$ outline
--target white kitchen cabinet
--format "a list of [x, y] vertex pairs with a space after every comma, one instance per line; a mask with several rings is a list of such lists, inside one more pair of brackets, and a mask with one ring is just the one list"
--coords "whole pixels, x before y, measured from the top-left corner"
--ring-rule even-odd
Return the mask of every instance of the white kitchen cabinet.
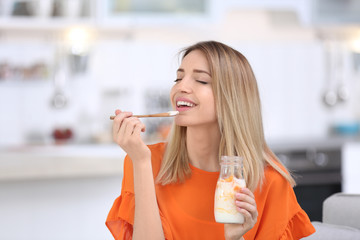
[[0, 223], [1, 227], [0, 239], [57, 240], [65, 239], [69, 240], [86, 239], [92, 240], [103, 239], [112, 239], [111, 234], [105, 225], [106, 218], [115, 198], [119, 196], [121, 188], [123, 161], [125, 154], [118, 145], [57, 145], [53, 146], [29, 146], [0, 148]]
[[116, 176], [104, 176], [80, 178], [69, 178], [65, 179], [59, 178], [50, 179], [32, 180], [0, 181], [0, 222], [1, 228], [0, 235], [0, 239], [13, 240], [25, 239], [30, 240], [78, 240], [82, 239], [93, 240], [108, 240], [113, 239], [110, 232], [105, 225], [105, 221], [108, 213], [115, 199], [119, 196], [121, 189], [122, 175]]
[[[30, 30], [53, 31], [63, 30], [73, 26], [83, 26], [106, 30], [116, 30], [137, 26], [141, 26], [179, 24], [192, 24], [201, 22], [206, 23], [211, 19], [222, 4], [218, 1], [214, 0], [198, 0], [186, 1], [174, 0], [170, 2], [165, 0], [160, 1], [142, 0], [135, 1], [125, 0], [120, 1], [112, 0], [29, 0], [25, 1], [11, 0], [5, 0], [0, 3], [0, 30]], [[16, 13], [19, 4], [22, 4], [20, 13]], [[46, 9], [46, 14], [41, 9]]]
[[360, 142], [349, 142], [345, 144], [344, 145], [342, 151], [342, 171], [343, 181], [342, 186], [343, 192], [348, 193], [355, 193], [360, 194]]
[[57, 30], [66, 28], [75, 24], [78, 25], [93, 25], [96, 19], [95, 8], [98, 0], [29, 0], [25, 1], [11, 0], [3, 0], [0, 4], [0, 30]]

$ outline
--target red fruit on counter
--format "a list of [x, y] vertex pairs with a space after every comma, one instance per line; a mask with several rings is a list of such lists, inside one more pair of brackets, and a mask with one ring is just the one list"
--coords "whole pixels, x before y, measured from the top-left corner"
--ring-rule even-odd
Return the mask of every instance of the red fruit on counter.
[[64, 130], [64, 137], [67, 139], [71, 138], [73, 134], [71, 130], [72, 129], [68, 129], [68, 128]]
[[53, 138], [57, 140], [63, 140], [70, 139], [73, 135], [73, 133], [71, 129], [67, 128], [65, 129], [55, 129], [52, 134]]

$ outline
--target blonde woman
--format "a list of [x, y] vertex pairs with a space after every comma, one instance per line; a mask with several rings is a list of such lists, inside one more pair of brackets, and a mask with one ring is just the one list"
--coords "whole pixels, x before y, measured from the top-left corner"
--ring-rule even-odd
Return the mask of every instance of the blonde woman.
[[[168, 142], [147, 146], [140, 137], [141, 132], [145, 132], [145, 126], [137, 117], [132, 117], [132, 113], [116, 110], [116, 117], [113, 124], [113, 137], [115, 142], [126, 151], [127, 155], [124, 161], [124, 173], [121, 194], [115, 201], [105, 222], [115, 239], [277, 239], [298, 239], [310, 235], [315, 231], [308, 217], [298, 204], [292, 188], [295, 184], [293, 179], [266, 144], [264, 137], [259, 94], [256, 80], [250, 65], [243, 55], [227, 45], [213, 41], [196, 43], [182, 51], [182, 59], [170, 97], [174, 109], [180, 112], [175, 118]], [[237, 210], [244, 215], [245, 220], [244, 224], [222, 224], [214, 221], [214, 197], [216, 185], [219, 175], [219, 160], [222, 155], [234, 155], [243, 157], [247, 188], [243, 188], [235, 194]]]

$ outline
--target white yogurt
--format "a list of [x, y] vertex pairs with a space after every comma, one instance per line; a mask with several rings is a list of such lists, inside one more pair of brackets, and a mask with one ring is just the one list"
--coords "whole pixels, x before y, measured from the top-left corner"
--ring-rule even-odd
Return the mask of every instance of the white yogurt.
[[236, 210], [235, 199], [235, 187], [237, 186], [241, 188], [246, 186], [245, 179], [238, 179], [234, 178], [232, 181], [228, 181], [221, 179], [217, 182], [217, 186], [215, 194], [214, 213], [216, 222], [223, 223], [237, 223], [241, 224], [244, 223], [244, 216]]

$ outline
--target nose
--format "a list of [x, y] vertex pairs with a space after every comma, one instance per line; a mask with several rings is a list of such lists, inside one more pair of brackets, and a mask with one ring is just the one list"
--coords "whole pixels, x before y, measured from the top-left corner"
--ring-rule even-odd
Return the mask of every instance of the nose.
[[184, 77], [180, 82], [178, 82], [177, 86], [179, 91], [184, 93], [188, 93], [192, 91], [191, 84], [191, 82], [189, 78]]

